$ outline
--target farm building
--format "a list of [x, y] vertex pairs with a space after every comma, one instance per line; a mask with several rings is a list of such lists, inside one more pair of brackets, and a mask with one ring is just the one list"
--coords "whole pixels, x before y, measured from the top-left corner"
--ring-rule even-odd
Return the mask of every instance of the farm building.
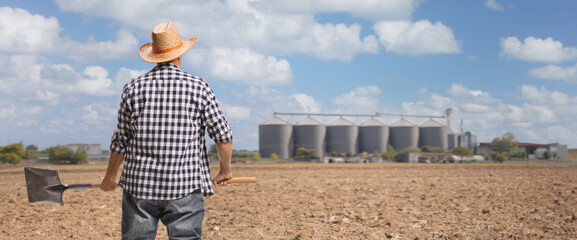
[[[567, 145], [563, 145], [556, 143], [549, 144], [545, 144], [529, 143], [521, 142], [518, 144], [519, 150], [523, 151], [527, 154], [528, 158], [543, 158], [543, 154], [547, 151], [549, 151], [557, 154], [558, 158], [563, 159], [569, 159], [569, 153]], [[479, 144], [479, 146], [477, 150], [477, 154], [485, 153], [489, 154], [497, 152], [493, 143], [489, 142], [484, 142]]]

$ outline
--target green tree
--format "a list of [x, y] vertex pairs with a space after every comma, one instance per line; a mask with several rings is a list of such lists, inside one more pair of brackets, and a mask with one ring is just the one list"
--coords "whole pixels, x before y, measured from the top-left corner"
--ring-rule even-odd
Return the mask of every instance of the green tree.
[[421, 147], [422, 152], [444, 152], [444, 150], [443, 149], [439, 147], [429, 146], [425, 146]]
[[83, 163], [87, 162], [87, 155], [85, 151], [78, 150], [75, 152], [69, 149], [64, 146], [59, 146], [58, 146], [47, 149], [48, 153], [49, 161], [54, 164], [76, 164]]
[[258, 151], [254, 151], [252, 155], [251, 159], [255, 161], [260, 161], [262, 159], [260, 153]]
[[28, 145], [25, 150], [25, 154], [24, 158], [27, 159], [37, 159], [38, 157], [38, 147], [34, 145]]
[[87, 154], [86, 152], [81, 150], [76, 150], [78, 151], [75, 151], [71, 160], [71, 164], [76, 164], [87, 163], [88, 161]]
[[497, 152], [495, 159], [500, 162], [504, 162], [508, 160], [506, 153], [502, 152], [498, 153]]
[[507, 154], [512, 152], [518, 149], [518, 142], [515, 137], [513, 133], [509, 132], [503, 134], [500, 138], [494, 138], [492, 142], [497, 151], [497, 152], [502, 153], [500, 152], [507, 153]]
[[550, 151], [545, 151], [543, 154], [543, 158], [545, 159], [549, 159], [553, 156], [552, 155]]
[[472, 151], [468, 148], [463, 146], [460, 146], [453, 148], [451, 152], [455, 155], [460, 156], [461, 158], [465, 156], [471, 156], [473, 155]]
[[25, 151], [22, 143], [15, 143], [17, 144], [13, 144], [2, 147], [0, 147], [0, 163], [4, 163], [15, 164], [19, 163], [25, 155], [26, 153]]
[[298, 160], [307, 160], [311, 159], [314, 153], [316, 153], [316, 149], [307, 149], [303, 147], [299, 147], [301, 148], [298, 148], [296, 154], [294, 158]]
[[389, 145], [388, 144], [387, 151], [382, 154], [382, 157], [389, 160], [394, 159], [397, 155], [397, 153], [393, 146]]
[[279, 157], [276, 153], [272, 153], [270, 157], [272, 160], [278, 160], [279, 158]]
[[400, 152], [400, 154], [404, 154], [412, 152], [422, 152], [420, 148], [416, 147], [408, 147], [404, 149]]

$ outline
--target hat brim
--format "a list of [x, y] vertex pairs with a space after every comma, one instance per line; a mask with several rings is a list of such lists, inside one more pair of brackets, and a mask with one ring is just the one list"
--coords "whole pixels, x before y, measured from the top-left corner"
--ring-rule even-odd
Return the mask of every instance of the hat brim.
[[153, 52], [152, 45], [150, 42], [141, 46], [139, 50], [139, 54], [144, 61], [152, 63], [156, 63], [167, 62], [177, 58], [185, 53], [193, 47], [197, 41], [197, 38], [193, 38], [189, 39], [183, 39], [183, 45], [179, 48], [166, 53], [162, 53], [158, 54]]

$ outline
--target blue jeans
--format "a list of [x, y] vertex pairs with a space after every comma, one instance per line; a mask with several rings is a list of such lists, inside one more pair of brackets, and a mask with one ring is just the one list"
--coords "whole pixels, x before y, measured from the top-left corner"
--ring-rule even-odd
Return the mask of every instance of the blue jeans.
[[204, 202], [203, 195], [199, 189], [189, 195], [180, 199], [172, 200], [147, 200], [135, 198], [125, 191], [123, 192], [122, 211], [122, 220], [121, 231], [123, 240], [142, 239], [155, 239], [157, 231], [158, 220], [160, 219], [167, 229], [169, 239], [201, 239], [202, 233], [202, 224], [204, 216]]

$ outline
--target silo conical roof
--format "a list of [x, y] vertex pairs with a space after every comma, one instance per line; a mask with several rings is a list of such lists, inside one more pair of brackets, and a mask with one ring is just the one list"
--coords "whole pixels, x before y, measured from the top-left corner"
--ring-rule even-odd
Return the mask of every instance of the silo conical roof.
[[260, 125], [289, 125], [289, 123], [277, 117], [273, 117], [273, 118], [267, 120]]
[[416, 125], [404, 119], [400, 119], [400, 120], [391, 125], [391, 127], [415, 127]]
[[432, 119], [431, 119], [421, 125], [420, 127], [443, 127], [445, 126], [440, 123]]
[[295, 125], [303, 126], [304, 125], [323, 125], [323, 124], [314, 119], [310, 117], [308, 117], [296, 123]]
[[329, 124], [328, 126], [352, 126], [356, 125], [351, 122], [341, 117], [341, 118], [338, 119]]
[[365, 127], [378, 126], [384, 126], [386, 125], [381, 122], [375, 119], [372, 118], [368, 120], [361, 124], [361, 126]]

